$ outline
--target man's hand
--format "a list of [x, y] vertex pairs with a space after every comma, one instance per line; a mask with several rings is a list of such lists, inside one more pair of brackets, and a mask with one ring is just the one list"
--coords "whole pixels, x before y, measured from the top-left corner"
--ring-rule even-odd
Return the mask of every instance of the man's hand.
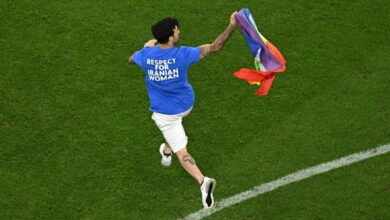
[[235, 17], [237, 12], [236, 10], [234, 13], [233, 12], [230, 18], [230, 25], [236, 27], [237, 25], [237, 21]]
[[228, 26], [225, 30], [225, 31], [220, 34], [215, 40], [212, 44], [207, 44], [200, 46], [201, 51], [200, 58], [201, 59], [202, 59], [210, 54], [218, 51], [222, 48], [225, 43], [229, 38], [232, 33], [237, 26], [237, 21], [235, 17], [235, 16], [237, 12], [235, 12], [231, 14], [230, 18], [230, 22]]
[[144, 44], [144, 47], [152, 47], [156, 45], [157, 41], [158, 40], [152, 39], [148, 41]]

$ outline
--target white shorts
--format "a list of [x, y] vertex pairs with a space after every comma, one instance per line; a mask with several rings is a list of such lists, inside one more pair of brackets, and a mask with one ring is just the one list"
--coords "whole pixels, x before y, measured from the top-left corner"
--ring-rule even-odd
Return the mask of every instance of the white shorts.
[[153, 112], [152, 117], [158, 127], [162, 133], [166, 141], [169, 145], [174, 153], [186, 147], [188, 142], [188, 139], [185, 133], [184, 128], [182, 124], [182, 118], [188, 115], [192, 109], [191, 107], [190, 109], [182, 113], [173, 115], [167, 115], [155, 112]]

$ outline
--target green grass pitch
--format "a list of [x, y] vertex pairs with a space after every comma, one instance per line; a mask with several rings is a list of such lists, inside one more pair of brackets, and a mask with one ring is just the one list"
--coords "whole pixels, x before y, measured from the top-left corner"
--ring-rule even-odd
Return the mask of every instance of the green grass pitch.
[[[235, 31], [221, 52], [210, 56], [189, 69], [189, 78], [196, 92], [196, 103], [192, 112], [183, 122], [190, 140], [188, 148], [205, 174], [217, 178], [216, 201], [225, 198], [299, 170], [363, 150], [390, 143], [390, 0], [363, 1], [315, 0], [197, 1], [164, 0], [160, 1], [99, 1], [50, 1], [2, 0], [0, 5], [0, 219], [175, 219], [183, 217], [201, 208], [199, 188], [194, 180], [184, 172], [175, 158], [170, 169], [161, 168], [158, 149], [162, 136], [150, 118], [143, 73], [137, 66], [127, 63], [127, 58], [151, 38], [150, 27], [155, 21], [168, 16], [177, 17], [181, 24], [181, 45], [197, 46], [212, 42], [227, 25], [231, 13], [242, 8], [249, 8], [262, 34], [280, 49], [287, 61], [287, 71], [278, 75], [267, 97], [253, 96], [257, 88], [233, 77], [232, 72], [244, 67], [254, 68], [253, 59], [239, 28]], [[386, 154], [284, 187], [231, 207], [208, 217], [214, 219], [390, 219], [390, 155]]]

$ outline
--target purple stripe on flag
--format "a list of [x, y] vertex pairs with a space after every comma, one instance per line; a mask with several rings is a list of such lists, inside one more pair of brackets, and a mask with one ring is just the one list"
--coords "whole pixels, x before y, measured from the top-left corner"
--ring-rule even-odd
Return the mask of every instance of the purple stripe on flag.
[[238, 23], [242, 28], [245, 37], [249, 47], [254, 57], [258, 56], [258, 49], [261, 48], [259, 59], [261, 64], [265, 69], [260, 70], [263, 71], [273, 71], [281, 67], [282, 65], [277, 59], [269, 50], [260, 35], [257, 31], [255, 26], [251, 23], [250, 19], [249, 19], [251, 15], [249, 9], [242, 9], [236, 14], [236, 18]]

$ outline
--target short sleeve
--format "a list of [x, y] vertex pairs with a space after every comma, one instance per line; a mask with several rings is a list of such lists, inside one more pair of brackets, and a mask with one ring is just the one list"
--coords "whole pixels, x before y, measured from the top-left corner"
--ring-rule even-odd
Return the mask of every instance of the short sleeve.
[[142, 50], [140, 50], [136, 52], [132, 58], [132, 61], [137, 64], [137, 65], [141, 67], [143, 66], [142, 63]]
[[200, 58], [200, 51], [201, 53], [200, 47], [189, 47], [183, 46], [183, 53], [187, 60], [189, 65], [193, 63], [195, 63], [199, 62]]

